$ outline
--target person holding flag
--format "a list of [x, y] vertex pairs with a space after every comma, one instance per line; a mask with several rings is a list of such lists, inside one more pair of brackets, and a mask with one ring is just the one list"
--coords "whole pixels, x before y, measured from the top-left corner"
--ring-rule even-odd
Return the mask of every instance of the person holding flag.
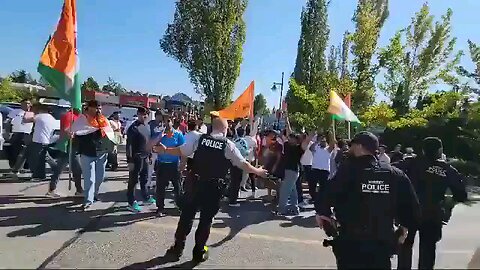
[[114, 134], [113, 130], [110, 126], [108, 119], [101, 113], [102, 107], [98, 102], [93, 100], [88, 102], [85, 114], [81, 115], [73, 124], [72, 131], [75, 135], [78, 141], [82, 173], [84, 177], [84, 194], [85, 198], [83, 208], [85, 210], [89, 208], [97, 199], [100, 186], [104, 179], [107, 155], [113, 148]]

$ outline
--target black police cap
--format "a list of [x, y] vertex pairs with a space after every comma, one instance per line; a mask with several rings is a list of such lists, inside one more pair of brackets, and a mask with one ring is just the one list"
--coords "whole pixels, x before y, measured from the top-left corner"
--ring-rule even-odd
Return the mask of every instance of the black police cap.
[[372, 153], [376, 153], [374, 152], [378, 150], [379, 145], [379, 141], [377, 137], [373, 133], [364, 131], [354, 135], [356, 136], [352, 139], [351, 144], [357, 144], [361, 145], [367, 150]]

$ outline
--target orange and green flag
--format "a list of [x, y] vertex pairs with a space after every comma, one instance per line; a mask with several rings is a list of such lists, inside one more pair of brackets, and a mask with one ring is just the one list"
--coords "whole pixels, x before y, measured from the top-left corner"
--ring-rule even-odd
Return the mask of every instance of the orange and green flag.
[[59, 22], [55, 31], [50, 37], [43, 51], [37, 70], [42, 76], [58, 93], [61, 98], [68, 100], [71, 104], [72, 108], [81, 109], [81, 95], [79, 78], [78, 74], [79, 66], [79, 62], [77, 50], [77, 25], [76, 0], [65, 0]]
[[330, 104], [328, 108], [328, 112], [332, 114], [333, 119], [337, 120], [341, 120], [348, 121], [348, 122], [360, 124], [361, 123], [357, 117], [350, 109], [344, 101], [340, 98], [336, 92], [332, 90], [331, 92], [330, 90]]

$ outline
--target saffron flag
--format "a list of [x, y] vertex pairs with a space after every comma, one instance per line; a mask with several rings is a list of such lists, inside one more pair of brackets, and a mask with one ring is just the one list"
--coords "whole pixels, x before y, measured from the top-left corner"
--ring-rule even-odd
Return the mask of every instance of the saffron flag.
[[76, 0], [65, 0], [59, 22], [55, 31], [50, 37], [43, 51], [37, 70], [42, 76], [58, 93], [61, 98], [68, 100], [71, 104], [72, 108], [81, 109], [81, 97], [80, 84], [78, 74], [79, 64], [77, 52], [77, 31]]
[[248, 87], [231, 105], [227, 107], [222, 110], [218, 111], [218, 115], [222, 118], [232, 120], [239, 118], [244, 118], [249, 117], [253, 118], [254, 91], [254, 81], [252, 81]]
[[105, 136], [111, 141], [116, 144], [118, 143], [115, 136], [114, 132], [109, 123], [107, 119], [103, 116], [98, 116], [96, 121], [100, 123], [95, 127], [83, 113], [73, 123], [71, 128], [71, 132], [79, 136], [87, 135], [95, 132], [100, 129], [103, 135]]
[[330, 91], [330, 104], [327, 111], [332, 114], [334, 119], [339, 120], [344, 120], [350, 122], [356, 123], [360, 123], [359, 119], [357, 117], [344, 102], [338, 95], [335, 91]]
[[350, 93], [346, 95], [344, 99], [344, 103], [346, 104], [348, 108], [351, 108], [351, 93]]

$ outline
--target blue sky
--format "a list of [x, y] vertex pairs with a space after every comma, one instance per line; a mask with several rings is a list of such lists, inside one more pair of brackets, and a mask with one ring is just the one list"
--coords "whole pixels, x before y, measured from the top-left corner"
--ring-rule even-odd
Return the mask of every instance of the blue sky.
[[[175, 0], [144, 0], [140, 1], [112, 0], [78, 0], [78, 43], [81, 62], [81, 73], [84, 78], [92, 76], [101, 84], [105, 83], [108, 77], [112, 77], [128, 89], [160, 94], [173, 94], [180, 91], [197, 98], [189, 81], [187, 72], [173, 59], [168, 57], [160, 50], [158, 40], [163, 34], [167, 25], [173, 19]], [[240, 77], [237, 81], [234, 97], [238, 96], [248, 85], [251, 80], [256, 80], [256, 93], [263, 93], [266, 97], [270, 107], [278, 106], [280, 92], [271, 92], [272, 81], [280, 81], [282, 72], [290, 76], [294, 66], [298, 39], [300, 32], [300, 11], [306, 0], [250, 0], [245, 16], [247, 27], [247, 34]], [[6, 75], [17, 69], [25, 69], [37, 77], [36, 68], [40, 54], [49, 34], [53, 31], [58, 19], [63, 0], [1, 0], [0, 17], [0, 75]], [[480, 43], [478, 16], [480, 0], [434, 0], [429, 2], [433, 14], [439, 17], [450, 7], [454, 10], [453, 21], [453, 34], [458, 38], [457, 49], [467, 50], [467, 38]], [[390, 16], [382, 30], [380, 44], [384, 46], [397, 30], [408, 25], [414, 13], [419, 10], [424, 1], [420, 0], [390, 0]], [[354, 31], [351, 19], [358, 0], [332, 0], [329, 10], [329, 21], [331, 30], [330, 43], [338, 46], [345, 30]], [[468, 57], [464, 57], [462, 61], [468, 68], [473, 66]]]

